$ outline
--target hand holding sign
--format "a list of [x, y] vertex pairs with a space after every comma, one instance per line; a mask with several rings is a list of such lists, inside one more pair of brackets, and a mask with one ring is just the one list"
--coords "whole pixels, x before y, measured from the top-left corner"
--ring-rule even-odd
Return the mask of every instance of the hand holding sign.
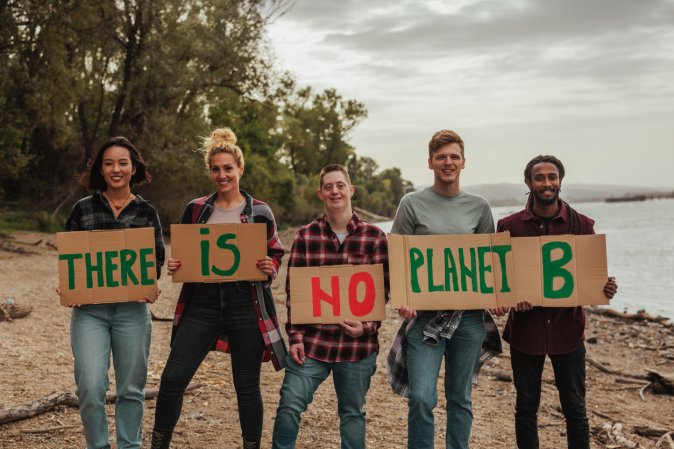
[[339, 324], [348, 336], [353, 338], [357, 338], [363, 335], [364, 333], [363, 323], [359, 321], [349, 320], [344, 320]]
[[504, 316], [508, 312], [510, 308], [508, 307], [500, 306], [502, 307], [498, 307], [489, 309], [489, 312], [493, 315], [500, 317], [500, 316]]
[[275, 270], [272, 257], [266, 256], [264, 258], [257, 261], [257, 267], [262, 271], [269, 276], [272, 276]]
[[180, 260], [178, 259], [172, 258], [168, 258], [167, 266], [168, 274], [168, 275], [173, 276], [176, 271], [180, 268], [182, 264]]
[[412, 307], [408, 305], [404, 305], [400, 307], [399, 312], [400, 316], [405, 320], [409, 320], [415, 318], [416, 318], [417, 314], [416, 310]]
[[607, 282], [603, 289], [604, 293], [609, 300], [613, 298], [617, 292], [618, 287], [616, 282], [616, 278], [612, 276], [610, 277], [609, 277]]

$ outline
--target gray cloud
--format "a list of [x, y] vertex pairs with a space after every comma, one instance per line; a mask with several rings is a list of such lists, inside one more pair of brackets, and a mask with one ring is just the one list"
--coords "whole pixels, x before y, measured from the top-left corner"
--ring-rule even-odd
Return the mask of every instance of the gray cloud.
[[[286, 18], [296, 24], [323, 33], [323, 56], [338, 57], [347, 54], [356, 56], [356, 62], [344, 60], [345, 67], [374, 79], [404, 79], [426, 75], [432, 77], [433, 63], [440, 61], [451, 69], [452, 59], [469, 56], [480, 62], [473, 68], [464, 69], [470, 78], [507, 74], [524, 79], [533, 76], [549, 77], [568, 81], [572, 79], [593, 79], [612, 85], [634, 85], [633, 79], [662, 71], [672, 72], [672, 59], [654, 55], [654, 51], [669, 55], [674, 48], [674, 2], [667, 0], [603, 0], [581, 1], [557, 0], [533, 1], [513, 1], [491, 0], [477, 1], [449, 14], [433, 12], [428, 4], [416, 1], [391, 2], [379, 0], [364, 2], [350, 0], [339, 2], [320, 0], [297, 2]], [[565, 47], [569, 48], [569, 55], [562, 54]]]
[[[643, 145], [645, 154], [669, 154], [674, 135], [669, 123], [674, 115], [674, 0], [474, 0], [443, 14], [436, 10], [454, 2], [408, 0], [392, 2], [388, 0], [346, 1], [303, 0], [283, 18], [285, 33], [307, 33], [312, 39], [295, 62], [314, 85], [337, 87], [344, 95], [364, 102], [371, 113], [368, 119], [354, 131], [353, 141], [366, 154], [378, 157], [382, 166], [399, 165], [410, 171], [406, 162], [389, 160], [388, 155], [405, 154], [413, 146], [421, 148], [435, 127], [456, 127], [465, 130], [472, 143], [488, 153], [492, 148], [529, 153], [540, 147], [562, 152], [568, 159], [589, 157], [589, 152], [601, 149], [626, 156], [635, 144]], [[581, 137], [572, 146], [560, 145], [554, 137], [560, 128]], [[666, 164], [658, 164], [650, 169], [666, 174]], [[419, 176], [428, 177], [423, 163], [418, 168]], [[503, 145], [502, 135], [513, 135], [512, 141]], [[629, 129], [629, 139], [619, 133]], [[494, 167], [494, 177], [504, 170]]]

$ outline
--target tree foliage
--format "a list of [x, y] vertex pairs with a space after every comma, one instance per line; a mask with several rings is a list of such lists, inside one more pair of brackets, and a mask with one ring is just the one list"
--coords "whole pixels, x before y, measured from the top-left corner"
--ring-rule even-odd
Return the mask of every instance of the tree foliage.
[[[142, 151], [155, 181], [141, 192], [157, 205], [165, 221], [174, 223], [188, 199], [211, 191], [202, 158], [197, 152], [199, 137], [207, 135], [214, 126], [229, 126], [236, 132], [247, 162], [242, 185], [256, 196], [269, 201], [282, 221], [291, 223], [316, 213], [316, 203], [310, 199], [316, 174], [324, 164], [359, 161], [347, 139], [350, 131], [368, 114], [363, 104], [344, 99], [333, 89], [315, 93], [311, 88], [297, 88], [290, 76], [277, 74], [265, 45], [264, 30], [270, 18], [287, 6], [283, 0], [11, 0], [0, 3], [0, 132], [0, 198], [10, 201], [28, 201], [50, 211], [57, 211], [82, 193], [73, 180], [104, 140], [113, 135], [125, 135]], [[381, 213], [391, 209], [406, 185], [395, 168], [381, 180], [391, 179], [391, 188], [368, 181], [367, 188], [386, 189], [386, 193], [370, 192], [359, 200]]]

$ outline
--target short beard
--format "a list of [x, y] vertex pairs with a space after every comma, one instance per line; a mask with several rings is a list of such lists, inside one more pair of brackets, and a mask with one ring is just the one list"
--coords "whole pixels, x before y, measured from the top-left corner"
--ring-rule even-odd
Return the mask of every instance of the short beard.
[[548, 199], [547, 198], [543, 198], [539, 195], [538, 191], [530, 190], [530, 192], [533, 197], [535, 203], [541, 206], [550, 206], [556, 204], [558, 200], [559, 196], [559, 192], [561, 189], [554, 191], [554, 196]]

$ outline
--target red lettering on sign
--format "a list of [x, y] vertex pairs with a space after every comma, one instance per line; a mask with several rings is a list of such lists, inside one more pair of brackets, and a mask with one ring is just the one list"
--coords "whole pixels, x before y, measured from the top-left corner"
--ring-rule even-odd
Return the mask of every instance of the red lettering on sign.
[[314, 317], [321, 317], [321, 301], [324, 301], [333, 306], [333, 316], [340, 316], [340, 295], [339, 280], [338, 276], [331, 276], [332, 295], [330, 295], [321, 289], [320, 277], [312, 277], [312, 292], [313, 314]]
[[[375, 301], [375, 288], [374, 281], [370, 273], [364, 272], [353, 273], [349, 283], [349, 306], [351, 311], [354, 316], [364, 316], [368, 314], [373, 310]], [[365, 283], [365, 294], [363, 299], [359, 302], [357, 295], [357, 288], [359, 283]]]

